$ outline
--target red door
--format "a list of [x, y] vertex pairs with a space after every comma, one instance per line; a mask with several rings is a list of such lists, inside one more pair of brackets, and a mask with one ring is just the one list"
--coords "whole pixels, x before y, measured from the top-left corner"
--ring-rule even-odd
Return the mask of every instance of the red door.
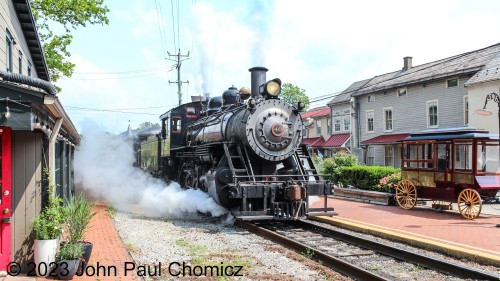
[[0, 225], [0, 271], [5, 271], [8, 264], [11, 258], [11, 211], [12, 199], [11, 180], [11, 140], [12, 132], [10, 128], [6, 127], [0, 127], [0, 202], [0, 218], [1, 216]]

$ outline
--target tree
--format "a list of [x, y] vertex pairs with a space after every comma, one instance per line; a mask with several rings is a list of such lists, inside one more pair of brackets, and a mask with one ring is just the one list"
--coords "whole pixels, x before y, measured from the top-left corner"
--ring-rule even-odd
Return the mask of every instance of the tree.
[[[71, 44], [73, 37], [70, 31], [75, 30], [79, 27], [84, 27], [90, 24], [109, 24], [107, 16], [109, 9], [103, 4], [104, 0], [29, 0], [31, 5], [47, 65], [49, 70], [50, 79], [55, 82], [62, 76], [71, 77], [74, 69], [75, 65], [66, 59], [72, 54], [66, 48]], [[53, 31], [54, 23], [60, 23], [64, 28], [62, 34], [57, 34]]]
[[144, 122], [140, 124], [138, 128], [133, 131], [141, 131], [148, 128], [155, 127], [159, 127], [161, 126], [157, 123], [153, 123], [148, 121], [146, 122]]
[[305, 103], [305, 107], [304, 111], [307, 111], [309, 107], [310, 102], [309, 101], [309, 97], [305, 94], [305, 90], [298, 87], [290, 83], [286, 83], [282, 85], [282, 90], [280, 96], [281, 99], [292, 105], [297, 106], [298, 101], [301, 101]]

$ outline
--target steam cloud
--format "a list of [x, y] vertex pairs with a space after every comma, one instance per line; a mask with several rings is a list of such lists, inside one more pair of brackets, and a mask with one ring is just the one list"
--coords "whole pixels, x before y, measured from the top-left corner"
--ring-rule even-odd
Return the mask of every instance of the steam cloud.
[[77, 187], [84, 189], [87, 194], [98, 199], [107, 201], [120, 210], [129, 211], [139, 208], [146, 216], [161, 217], [181, 217], [185, 214], [197, 212], [209, 213], [213, 216], [220, 216], [227, 213], [227, 210], [217, 204], [206, 193], [191, 189], [183, 190], [178, 183], [167, 184], [160, 180], [152, 177], [143, 171], [132, 166], [134, 158], [131, 140], [127, 142], [122, 138], [97, 130], [98, 124], [86, 124], [83, 128], [83, 139], [75, 154], [75, 180]]

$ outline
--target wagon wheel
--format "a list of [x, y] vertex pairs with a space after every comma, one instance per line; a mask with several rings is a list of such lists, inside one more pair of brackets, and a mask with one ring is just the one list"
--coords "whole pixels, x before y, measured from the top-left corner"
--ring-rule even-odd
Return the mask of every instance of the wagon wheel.
[[458, 197], [458, 208], [462, 216], [470, 220], [474, 219], [478, 217], [481, 211], [482, 207], [482, 201], [481, 197], [477, 191], [473, 189], [468, 189], [461, 191]]
[[396, 200], [399, 206], [404, 209], [410, 209], [414, 207], [416, 203], [417, 199], [417, 192], [415, 187], [413, 183], [409, 180], [402, 180], [398, 185], [396, 188]]

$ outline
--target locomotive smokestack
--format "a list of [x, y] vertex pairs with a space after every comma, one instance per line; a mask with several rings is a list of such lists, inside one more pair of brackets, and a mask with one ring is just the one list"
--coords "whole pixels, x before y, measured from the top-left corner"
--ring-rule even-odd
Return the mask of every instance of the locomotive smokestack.
[[266, 83], [266, 73], [268, 69], [264, 67], [254, 67], [248, 70], [251, 72], [251, 98], [257, 99], [261, 97], [259, 89], [260, 86]]

